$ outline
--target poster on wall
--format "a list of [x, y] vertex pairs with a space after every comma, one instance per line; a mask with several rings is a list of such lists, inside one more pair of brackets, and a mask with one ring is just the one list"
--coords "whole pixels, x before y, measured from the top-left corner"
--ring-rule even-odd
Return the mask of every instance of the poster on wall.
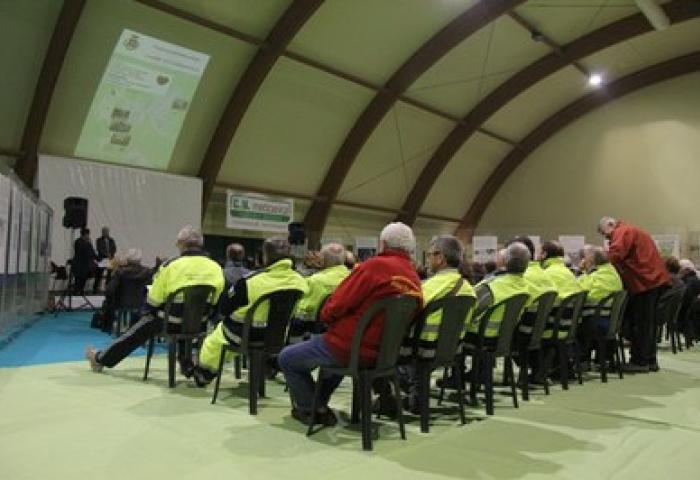
[[526, 235], [533, 243], [535, 250], [535, 257], [531, 260], [535, 260], [539, 259], [541, 252], [541, 237], [538, 235]]
[[21, 228], [20, 250], [18, 270], [19, 273], [27, 273], [30, 261], [31, 243], [31, 230], [32, 208], [32, 202], [30, 198], [23, 194], [22, 195], [22, 205]]
[[359, 261], [363, 261], [374, 256], [378, 253], [379, 241], [378, 237], [368, 236], [359, 236], [355, 238], [355, 249], [357, 258]]
[[655, 234], [651, 236], [655, 242], [661, 256], [666, 257], [673, 256], [679, 259], [680, 255], [680, 234]]
[[126, 29], [121, 33], [94, 97], [75, 150], [76, 156], [156, 169], [166, 169], [174, 147], [195, 92], [209, 60], [209, 55], [195, 51]]
[[488, 261], [495, 261], [496, 257], [498, 240], [497, 236], [474, 236], [472, 240], [473, 248], [473, 261], [481, 263], [484, 263]]
[[10, 232], [9, 251], [8, 274], [17, 274], [17, 264], [19, 248], [20, 234], [20, 218], [22, 204], [21, 193], [17, 187], [11, 185], [12, 192], [11, 209]]
[[572, 265], [577, 266], [579, 265], [581, 258], [581, 251], [585, 244], [585, 236], [581, 235], [559, 235], [559, 241], [563, 248], [565, 254], [571, 261]]
[[293, 199], [227, 190], [226, 227], [230, 229], [235, 229], [287, 233], [289, 223], [293, 221], [294, 203]]
[[11, 185], [9, 179], [2, 175], [0, 175], [0, 274], [5, 274], [7, 270], [6, 267], [6, 260], [9, 229], [9, 211], [11, 192]]

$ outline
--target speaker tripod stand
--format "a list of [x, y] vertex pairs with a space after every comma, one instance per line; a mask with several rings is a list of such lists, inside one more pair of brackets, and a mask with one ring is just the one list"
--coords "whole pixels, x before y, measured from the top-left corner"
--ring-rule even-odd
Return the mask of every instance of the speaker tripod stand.
[[[67, 283], [55, 305], [54, 310], [55, 315], [61, 312], [66, 312], [92, 310], [96, 309], [95, 305], [87, 298], [83, 291], [78, 292], [76, 288], [75, 276], [73, 274], [72, 262], [74, 261], [75, 253], [75, 234], [76, 228], [71, 228], [70, 240], [71, 248], [71, 260], [66, 263], [67, 279]], [[73, 307], [73, 296], [81, 297], [83, 302], [79, 307]]]

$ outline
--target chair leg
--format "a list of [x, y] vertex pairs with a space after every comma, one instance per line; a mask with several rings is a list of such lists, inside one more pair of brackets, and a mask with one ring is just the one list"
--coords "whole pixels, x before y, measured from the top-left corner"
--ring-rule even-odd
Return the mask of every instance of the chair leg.
[[267, 376], [266, 359], [266, 355], [263, 353], [258, 353], [256, 358], [258, 373], [258, 398], [265, 398], [266, 394], [266, 382]]
[[215, 404], [218, 397], [219, 388], [222, 375], [226, 352], [226, 347], [222, 345], [221, 352], [217, 372], [214, 391], [211, 402], [213, 404]]
[[627, 362], [626, 355], [624, 347], [624, 342], [622, 337], [619, 333], [618, 335], [617, 342], [619, 344], [619, 348], [620, 352], [622, 365], [626, 364]]
[[[461, 368], [456, 371], [456, 378], [458, 387], [457, 390], [460, 419], [462, 425], [466, 424], [465, 408], [464, 393], [464, 381]], [[429, 395], [426, 395], [426, 405], [429, 400]], [[429, 385], [430, 374], [428, 371], [428, 387]]]
[[440, 407], [444, 398], [445, 390], [445, 382], [447, 381], [448, 377], [448, 369], [445, 367], [443, 371], [442, 386], [440, 387], [438, 399], [437, 403]]
[[677, 323], [674, 327], [674, 331], [676, 335], [676, 342], [679, 352], [683, 352], [683, 343], [681, 339], [681, 335], [680, 328], [679, 330]]
[[359, 382], [358, 378], [352, 377], [352, 394], [351, 415], [350, 424], [358, 424], [360, 421], [359, 414], [360, 414], [362, 398], [361, 393]]
[[260, 381], [259, 376], [260, 374], [258, 362], [258, 354], [251, 351], [249, 361], [249, 370], [248, 374], [249, 384], [249, 411], [250, 415], [257, 415], [258, 386]]
[[598, 356], [600, 364], [601, 372], [601, 380], [603, 383], [607, 383], [607, 347], [605, 338], [601, 337], [599, 340], [598, 349]]
[[429, 401], [430, 397], [429, 393], [430, 381], [430, 369], [427, 365], [417, 362], [417, 372], [419, 392], [420, 424], [421, 432], [425, 433], [429, 433]]
[[577, 341], [573, 342], [574, 350], [574, 362], [576, 370], [577, 377], [579, 385], [583, 385], [583, 375], [580, 358], [581, 352]]
[[546, 395], [550, 395], [549, 387], [548, 378], [547, 372], [549, 371], [550, 365], [547, 359], [544, 354], [544, 348], [541, 346], [538, 352], [539, 360], [539, 365], [542, 370], [543, 368], [544, 376], [544, 391]]
[[[478, 392], [480, 381], [480, 370], [486, 367], [486, 365], [482, 366], [480, 365], [484, 359], [481, 358], [482, 352], [474, 351], [472, 358], [472, 362], [470, 392], [470, 404], [474, 407], [478, 406], [477, 392]], [[484, 360], [484, 364], [486, 363]]]
[[399, 426], [400, 434], [402, 440], [406, 440], [405, 426], [403, 414], [403, 404], [401, 391], [399, 387], [398, 375], [395, 374], [391, 379], [393, 383], [395, 391], [395, 396], [397, 407], [397, 421]]
[[150, 365], [151, 358], [153, 354], [155, 340], [156, 339], [152, 338], [148, 340], [147, 345], [146, 361], [143, 378], [143, 381], [146, 381], [148, 377]]
[[[484, 385], [486, 398], [486, 409], [487, 415], [494, 415], [494, 402], [493, 377], [494, 359], [490, 353], [485, 353], [484, 355], [482, 368], [485, 374], [485, 381]], [[479, 372], [472, 372], [477, 374], [478, 376]]]
[[175, 369], [177, 353], [177, 341], [170, 338], [168, 348], [168, 380], [169, 388], [175, 388]]
[[557, 349], [558, 349], [560, 365], [559, 366], [560, 380], [563, 390], [568, 390], [568, 362], [567, 356], [565, 351], [566, 345], [561, 342], [557, 342]]
[[511, 392], [513, 403], [514, 408], [519, 408], [517, 390], [515, 378], [513, 370], [514, 370], [512, 357], [508, 356], [504, 358], [506, 364], [509, 368], [510, 372], [510, 380]]
[[[312, 404], [311, 416], [309, 426], [307, 430], [307, 436], [313, 435], [314, 431], [314, 427], [316, 420], [316, 413], [318, 409], [318, 402], [320, 397], [321, 391], [321, 380], [323, 372], [322, 368], [319, 368], [318, 375], [314, 390], [314, 396]], [[353, 383], [354, 385], [354, 378]]]
[[619, 378], [623, 380], [623, 373], [622, 362], [621, 364], [619, 353], [617, 349], [615, 349], [615, 354], [614, 352], [616, 366], [618, 371]]
[[237, 355], [234, 359], [234, 373], [235, 379], [240, 380], [242, 375], [241, 374], [241, 359], [242, 355]]
[[371, 388], [371, 382], [366, 378], [360, 378], [360, 387], [362, 399], [361, 415], [362, 427], [362, 444], [363, 450], [370, 451], [372, 450], [372, 423]]
[[522, 392], [522, 397], [523, 401], [529, 401], [529, 349], [525, 348], [520, 354], [521, 364], [520, 375], [523, 379]]
[[670, 335], [670, 337], [671, 345], [673, 354], [677, 354], [676, 340], [675, 334], [672, 329], [670, 322], [668, 325], [667, 323], [667, 333], [667, 340]]

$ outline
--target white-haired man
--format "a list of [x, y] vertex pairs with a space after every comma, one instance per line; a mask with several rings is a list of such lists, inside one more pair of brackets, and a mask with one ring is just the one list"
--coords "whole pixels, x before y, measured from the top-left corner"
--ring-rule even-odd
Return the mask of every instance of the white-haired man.
[[[415, 248], [415, 238], [409, 226], [396, 222], [388, 225], [381, 231], [379, 254], [360, 263], [338, 287], [321, 311], [321, 319], [327, 326], [326, 332], [307, 341], [286, 347], [279, 356], [278, 363], [285, 376], [293, 402], [292, 417], [304, 423], [310, 423], [315, 384], [310, 372], [318, 367], [346, 365], [349, 360], [352, 341], [358, 321], [365, 311], [381, 299], [398, 294], [411, 295], [422, 301], [420, 281], [410, 261], [410, 256]], [[372, 364], [376, 358], [383, 329], [383, 314], [373, 318], [363, 337], [360, 349], [360, 360], [366, 364]], [[317, 414], [317, 422], [331, 424], [336, 420], [327, 408], [330, 397], [342, 379], [333, 376], [322, 379], [320, 408]]]
[[[147, 295], [147, 310], [136, 324], [104, 350], [98, 351], [92, 347], [86, 348], [86, 357], [94, 371], [100, 371], [105, 367], [114, 367], [138, 347], [163, 330], [162, 310], [169, 296], [184, 287], [199, 285], [209, 285], [215, 288], [215, 294], [211, 301], [211, 313], [215, 312], [216, 302], [224, 287], [224, 278], [221, 267], [207, 256], [203, 250], [203, 237], [200, 231], [190, 226], [184, 226], [177, 235], [177, 244], [180, 256], [163, 264], [155, 276]], [[189, 349], [184, 343], [179, 346], [179, 360], [182, 372], [187, 376], [191, 376], [194, 367]], [[175, 324], [182, 310], [182, 303], [176, 298], [171, 311], [171, 323]]]
[[697, 339], [700, 335], [700, 301], [697, 299], [700, 294], [700, 278], [698, 278], [696, 267], [692, 261], [688, 259], [682, 259], [679, 261], [680, 269], [680, 278], [683, 282], [685, 286], [684, 295], [681, 310], [679, 314], [679, 319], [680, 325], [686, 335], [686, 340], [688, 347], [692, 346], [693, 340]]
[[291, 327], [290, 336], [290, 343], [296, 343], [305, 335], [312, 333], [321, 333], [315, 321], [322, 303], [351, 272], [345, 265], [346, 251], [342, 245], [335, 243], [331, 243], [322, 247], [320, 254], [320, 262], [321, 270], [305, 278], [309, 288], [308, 292], [304, 295], [297, 306], [296, 315]]

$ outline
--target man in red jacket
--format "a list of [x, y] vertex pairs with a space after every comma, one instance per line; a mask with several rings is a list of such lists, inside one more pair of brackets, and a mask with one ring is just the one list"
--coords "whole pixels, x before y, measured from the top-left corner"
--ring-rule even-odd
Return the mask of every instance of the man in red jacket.
[[[412, 230], [407, 226], [398, 222], [387, 225], [381, 232], [379, 255], [363, 262], [354, 268], [351, 274], [338, 286], [321, 311], [321, 319], [327, 326], [326, 332], [307, 341], [286, 347], [278, 356], [278, 363], [285, 376], [293, 402], [292, 417], [308, 425], [310, 421], [315, 385], [311, 372], [316, 368], [348, 365], [352, 341], [359, 318], [374, 303], [384, 298], [398, 294], [411, 295], [419, 299], [418, 308], [422, 306], [420, 280], [411, 264], [410, 257], [415, 248], [415, 240]], [[370, 364], [375, 362], [383, 330], [383, 314], [373, 318], [364, 334], [360, 348], [360, 361]], [[335, 418], [327, 406], [330, 397], [341, 381], [341, 377], [322, 378], [320, 408], [317, 412], [317, 422], [329, 425], [335, 424]]]
[[641, 373], [659, 370], [656, 354], [656, 308], [660, 295], [671, 280], [655, 243], [648, 233], [634, 226], [610, 217], [603, 217], [599, 223], [598, 231], [609, 240], [608, 255], [611, 262], [619, 272], [630, 295], [630, 299], [627, 309], [632, 328], [631, 355], [630, 364], [626, 367], [628, 371]]

